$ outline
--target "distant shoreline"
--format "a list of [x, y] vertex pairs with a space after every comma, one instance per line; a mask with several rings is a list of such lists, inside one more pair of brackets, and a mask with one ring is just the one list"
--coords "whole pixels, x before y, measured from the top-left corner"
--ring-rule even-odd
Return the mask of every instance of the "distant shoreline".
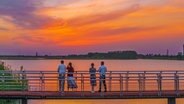
[[0, 55], [0, 59], [9, 60], [54, 60], [58, 59], [79, 60], [129, 60], [144, 59], [161, 60], [184, 60], [184, 55], [181, 53], [177, 55], [170, 55], [152, 54], [142, 55], [144, 54], [139, 54], [135, 51], [111, 51], [113, 52], [101, 53], [97, 53], [99, 52], [93, 53], [83, 54], [77, 55], [75, 54], [62, 56], [60, 55], [51, 56], [47, 55], [40, 55], [36, 54], [35, 56], [29, 55]]
[[56, 57], [0, 57], [0, 60], [58, 60], [62, 59], [69, 60], [138, 60], [136, 59], [114, 59], [110, 58], [112, 59], [108, 58], [110, 59], [106, 58], [70, 58]]
[[121, 58], [123, 59], [111, 58], [70, 58], [56, 57], [53, 56], [52, 58], [52, 56], [48, 57], [41, 57], [27, 56], [29, 57], [23, 56], [25, 57], [17, 56], [18, 57], [12, 56], [14, 57], [0, 57], [0, 60], [62, 60], [60, 59], [69, 60], [136, 60], [140, 59], [145, 60], [173, 60], [184, 61], [184, 59], [169, 58], [141, 58], [129, 59], [125, 59]]

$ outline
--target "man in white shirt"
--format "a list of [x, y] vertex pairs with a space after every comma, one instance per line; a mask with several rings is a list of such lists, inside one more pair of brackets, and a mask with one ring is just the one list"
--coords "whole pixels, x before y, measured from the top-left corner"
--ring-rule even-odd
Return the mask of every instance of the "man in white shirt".
[[64, 62], [65, 61], [61, 60], [61, 64], [58, 66], [59, 80], [59, 91], [62, 93], [64, 93], [65, 77], [66, 69], [66, 65], [65, 67]]
[[107, 77], [105, 76], [107, 71], [106, 65], [105, 67], [103, 60], [101, 63], [101, 66], [100, 66], [98, 71], [100, 75], [100, 81], [99, 88], [99, 92], [101, 92], [101, 85], [103, 82], [104, 86], [105, 91], [103, 92], [107, 92], [106, 83], [105, 78]]

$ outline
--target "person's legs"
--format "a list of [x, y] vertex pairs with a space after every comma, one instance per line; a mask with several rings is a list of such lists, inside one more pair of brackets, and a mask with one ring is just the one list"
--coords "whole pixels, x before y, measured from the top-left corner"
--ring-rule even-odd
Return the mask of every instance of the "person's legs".
[[102, 80], [103, 80], [101, 76], [100, 75], [99, 86], [99, 92], [101, 92], [101, 88]]
[[91, 91], [92, 93], [93, 89], [93, 84], [92, 79], [90, 79]]
[[94, 86], [92, 84], [92, 93], [94, 93]]
[[94, 89], [95, 83], [95, 79], [93, 79], [95, 78], [91, 79], [91, 84], [92, 88], [91, 92], [94, 93], [95, 92]]
[[71, 77], [71, 82], [72, 88], [74, 88], [76, 83], [75, 82], [74, 77]]
[[59, 74], [59, 92], [61, 92], [61, 74]]
[[68, 92], [71, 87], [71, 78], [69, 77], [68, 76], [67, 80]]
[[65, 74], [62, 74], [61, 85], [61, 91], [64, 92], [65, 82]]
[[103, 79], [102, 84], [103, 82], [105, 92], [107, 91], [106, 84], [106, 78], [104, 74], [102, 77], [102, 81]]
[[72, 77], [68, 77], [68, 88], [77, 88], [77, 86], [75, 82], [75, 79]]
[[103, 80], [103, 81], [105, 92], [107, 91], [106, 82], [105, 76]]

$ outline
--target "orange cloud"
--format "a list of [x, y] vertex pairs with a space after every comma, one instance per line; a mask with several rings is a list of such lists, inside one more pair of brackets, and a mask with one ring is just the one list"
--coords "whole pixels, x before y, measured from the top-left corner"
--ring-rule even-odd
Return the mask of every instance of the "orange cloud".
[[[181, 38], [184, 31], [183, 26], [184, 28], [184, 8], [178, 4], [183, 2], [179, 0], [174, 1], [170, 0], [163, 0], [162, 3], [154, 1], [154, 0], [138, 2], [137, 0], [122, 0], [103, 2], [107, 0], [96, 0], [98, 1], [82, 2], [80, 1], [65, 5], [58, 5], [54, 7], [48, 7], [40, 8], [34, 12], [34, 17], [36, 16], [44, 18], [50, 18], [44, 23], [38, 23], [43, 25], [38, 28], [34, 29], [25, 28], [27, 29], [17, 28], [15, 24], [0, 19], [0, 24], [6, 24], [4, 26], [0, 25], [0, 32], [1, 40], [6, 41], [11, 41], [11, 40], [20, 44], [26, 44], [30, 46], [34, 46], [51, 45], [59, 47], [71, 47], [69, 48], [77, 47], [86, 46], [84, 47], [118, 43], [141, 42], [155, 40], [157, 40], [161, 42], [164, 41], [164, 38], [171, 39], [175, 36]], [[154, 5], [148, 4], [154, 2]], [[34, 24], [37, 24], [37, 21], [34, 21]], [[6, 27], [9, 31], [5, 31]], [[36, 18], [32, 19], [35, 20]], [[29, 24], [31, 20], [30, 19]], [[23, 22], [26, 23], [26, 21]]]

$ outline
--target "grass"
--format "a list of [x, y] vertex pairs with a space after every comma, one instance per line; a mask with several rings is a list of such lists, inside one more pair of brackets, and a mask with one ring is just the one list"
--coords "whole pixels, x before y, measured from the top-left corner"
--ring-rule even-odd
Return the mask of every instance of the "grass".
[[[26, 90], [28, 89], [28, 85], [26, 80], [21, 80], [21, 77], [20, 76], [9, 73], [0, 73], [0, 91], [21, 91]], [[2, 72], [6, 70], [3, 65], [0, 65], [0, 72]], [[16, 75], [16, 79], [15, 77]]]
[[21, 100], [16, 100], [10, 99], [6, 100], [8, 99], [0, 99], [0, 104], [21, 104], [19, 103], [20, 101]]
[[3, 65], [0, 65], [0, 71], [3, 70], [4, 70], [4, 69]]
[[[0, 91], [21, 91], [26, 90], [28, 89], [28, 85], [26, 80], [22, 81], [24, 80], [15, 79], [13, 74], [7, 73], [0, 73]], [[0, 104], [19, 104], [20, 101], [18, 100], [8, 99], [10, 100], [4, 99], [0, 99]], [[6, 70], [3, 65], [0, 65], [0, 72], [2, 72]]]

